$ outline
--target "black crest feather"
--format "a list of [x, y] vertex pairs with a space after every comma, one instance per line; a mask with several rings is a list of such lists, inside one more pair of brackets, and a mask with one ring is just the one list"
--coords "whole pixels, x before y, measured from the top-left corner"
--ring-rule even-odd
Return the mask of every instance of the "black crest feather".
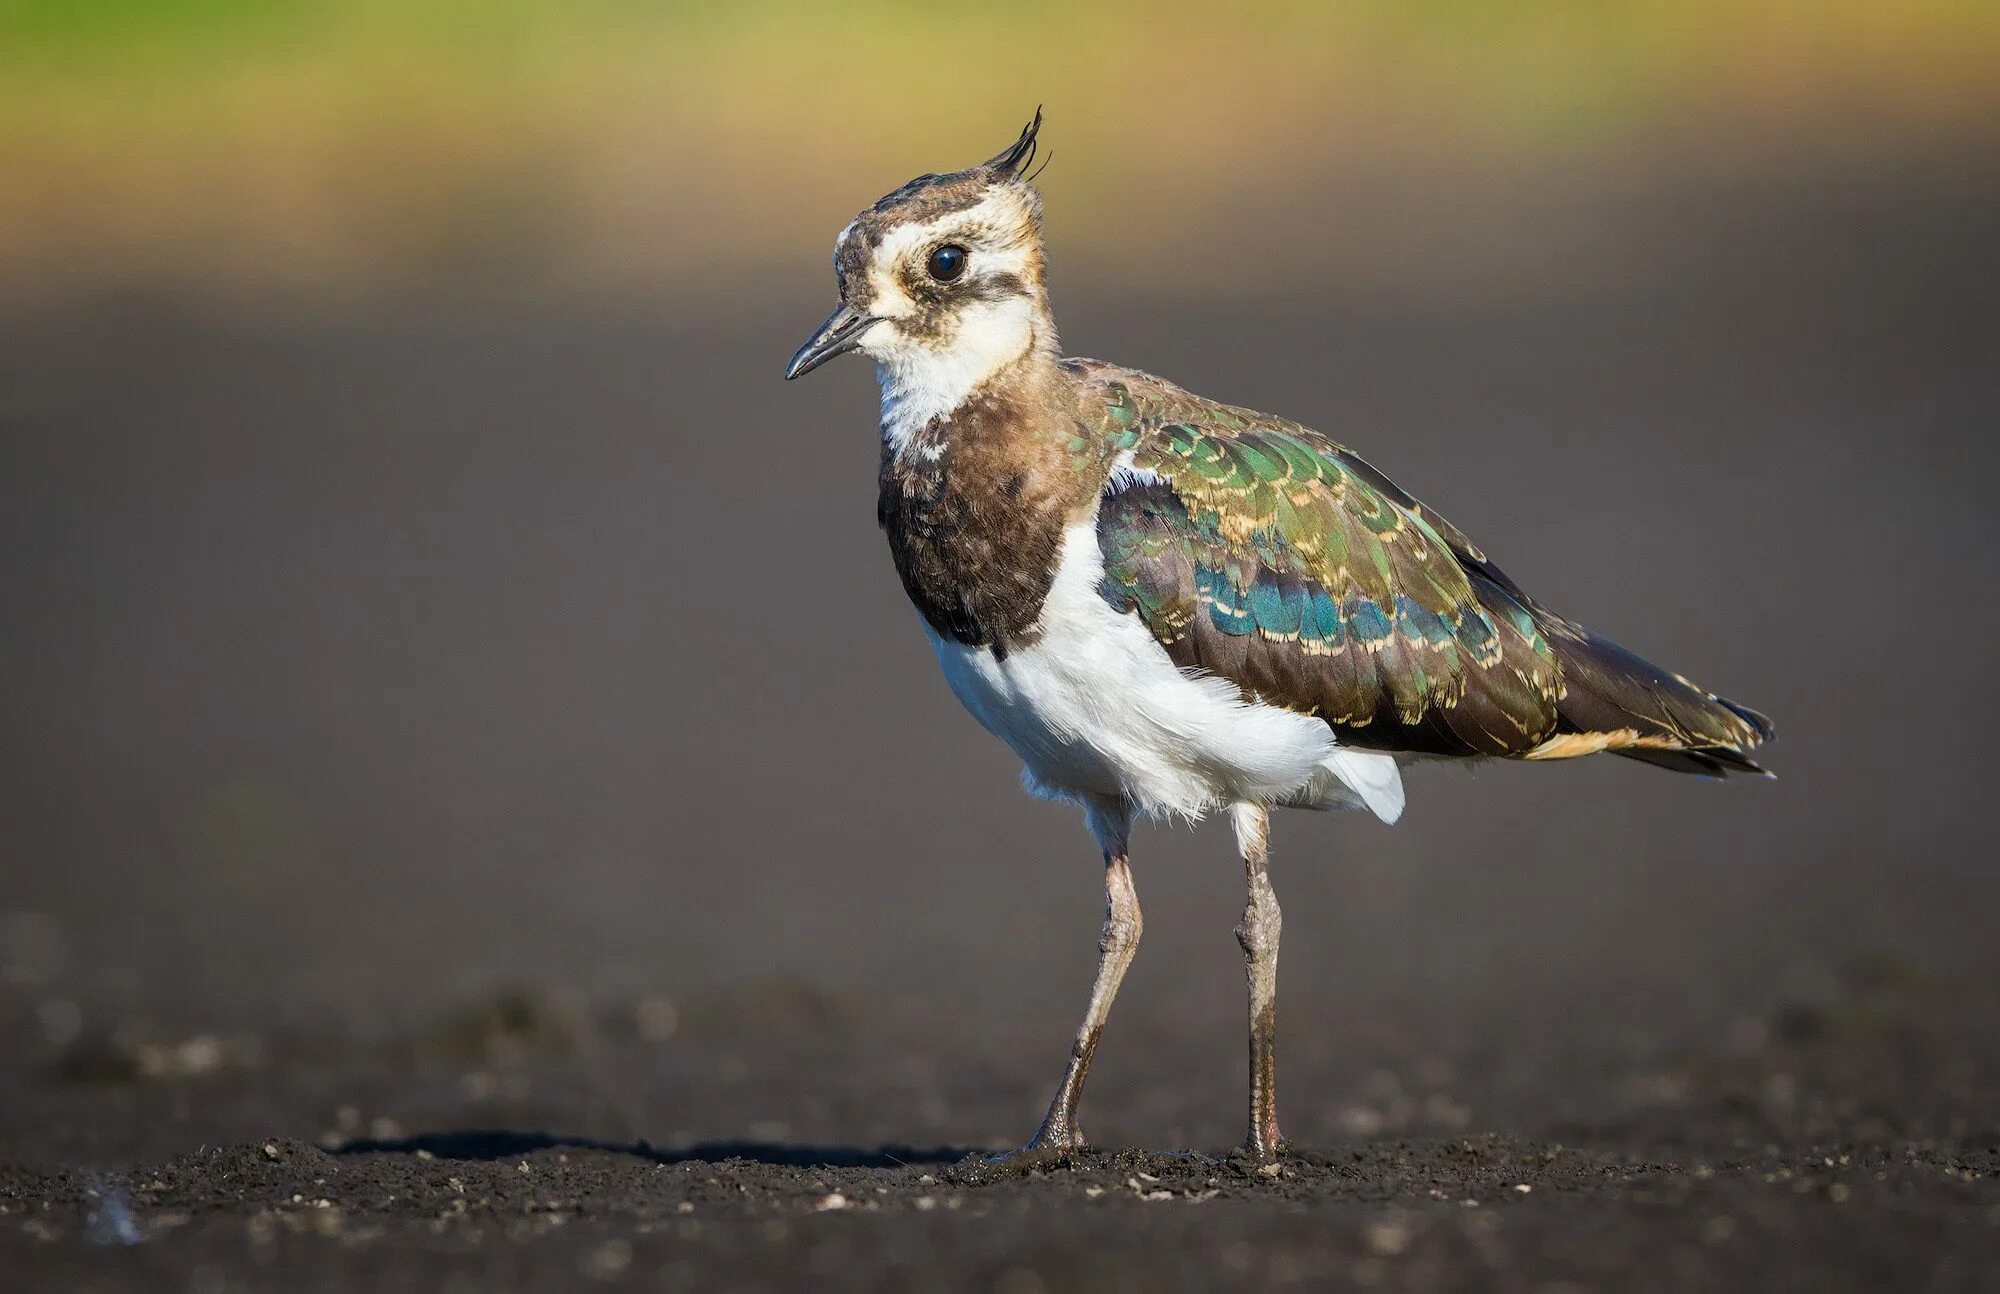
[[1023, 130], [1018, 138], [1010, 147], [983, 164], [983, 168], [1002, 175], [1017, 178], [1022, 177], [1033, 162], [1037, 151], [1037, 136], [1043, 119], [1042, 108], [1038, 105], [1033, 119]]

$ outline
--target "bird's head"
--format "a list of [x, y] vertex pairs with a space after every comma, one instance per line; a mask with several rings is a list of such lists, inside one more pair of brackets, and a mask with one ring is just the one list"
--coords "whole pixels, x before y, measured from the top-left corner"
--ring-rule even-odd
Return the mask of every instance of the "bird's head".
[[858, 350], [878, 361], [886, 390], [968, 391], [997, 371], [1039, 349], [1054, 353], [1055, 336], [1047, 305], [1040, 224], [1041, 200], [1029, 181], [1041, 116], [1040, 110], [1011, 146], [984, 163], [948, 174], [920, 176], [880, 199], [851, 222], [837, 238], [834, 257], [841, 304], [791, 359], [784, 376], [794, 378], [839, 355]]

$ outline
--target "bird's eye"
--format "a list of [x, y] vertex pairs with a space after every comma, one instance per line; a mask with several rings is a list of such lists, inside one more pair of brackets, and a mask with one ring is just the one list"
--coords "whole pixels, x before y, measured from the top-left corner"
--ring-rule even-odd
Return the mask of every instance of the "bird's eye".
[[948, 243], [935, 249], [930, 253], [927, 263], [927, 271], [933, 279], [940, 282], [951, 282], [962, 276], [967, 264], [968, 254], [965, 248]]

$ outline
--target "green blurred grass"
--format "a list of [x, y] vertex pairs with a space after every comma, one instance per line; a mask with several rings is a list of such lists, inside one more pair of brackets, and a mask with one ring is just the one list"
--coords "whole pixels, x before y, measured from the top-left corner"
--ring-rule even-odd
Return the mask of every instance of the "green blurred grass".
[[166, 3], [0, 0], [0, 158], [0, 282], [158, 275], [287, 282], [329, 292], [415, 273], [657, 282], [747, 261], [768, 244], [837, 229], [817, 195], [838, 194], [848, 210], [911, 173], [966, 164], [1003, 143], [1037, 102], [1046, 102], [1072, 229], [1082, 245], [1159, 240], [1179, 221], [1215, 225], [1249, 192], [1276, 201], [1340, 174], [1389, 168], [1448, 177], [1455, 167], [1642, 155], [1675, 140], [1988, 130], [2000, 98], [2000, 6], [1983, 0], [1645, 1], [1623, 5], [1492, 1], [1206, 4], [1026, 3], [959, 9], [892, 0], [833, 6], [757, 1], [735, 4], [187, 0]]

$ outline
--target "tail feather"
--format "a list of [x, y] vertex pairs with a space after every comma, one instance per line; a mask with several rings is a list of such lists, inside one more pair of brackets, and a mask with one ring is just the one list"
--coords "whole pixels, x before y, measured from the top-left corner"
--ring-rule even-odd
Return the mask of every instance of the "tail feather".
[[1760, 765], [1738, 754], [1716, 750], [1694, 751], [1651, 749], [1632, 747], [1613, 752], [1623, 756], [1669, 770], [1722, 781], [1731, 773], [1770, 777], [1775, 776]]
[[1719, 778], [1731, 773], [1765, 773], [1747, 753], [1775, 735], [1771, 721], [1760, 713], [1716, 695], [1579, 626], [1545, 612], [1538, 619], [1559, 660], [1566, 692], [1559, 704], [1557, 732], [1526, 757], [1533, 759], [1563, 758], [1606, 750], [1677, 771]]

